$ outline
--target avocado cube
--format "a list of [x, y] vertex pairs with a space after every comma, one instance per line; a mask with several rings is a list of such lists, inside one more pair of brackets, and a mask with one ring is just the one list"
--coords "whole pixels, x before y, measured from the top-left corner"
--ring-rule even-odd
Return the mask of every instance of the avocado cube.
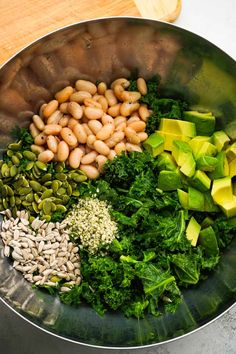
[[190, 147], [187, 142], [176, 140], [174, 140], [173, 143], [172, 154], [178, 166], [182, 166], [185, 162], [187, 157], [192, 154], [192, 151]]
[[202, 230], [203, 229], [208, 227], [214, 224], [214, 220], [209, 217], [207, 217], [202, 221], [201, 226]]
[[216, 256], [219, 254], [219, 250], [216, 236], [213, 228], [211, 226], [208, 227], [200, 231], [199, 238], [199, 243], [203, 248], [205, 252], [208, 257], [215, 256]]
[[233, 143], [233, 144], [229, 146], [226, 150], [226, 155], [229, 162], [235, 159], [236, 159], [236, 142]]
[[161, 118], [159, 128], [160, 131], [169, 132], [180, 135], [189, 136], [187, 137], [192, 137], [196, 136], [196, 130], [195, 123], [185, 121], [181, 120], [166, 118]]
[[157, 159], [157, 165], [159, 170], [165, 170], [172, 171], [176, 170], [177, 166], [172, 155], [168, 152], [164, 152], [160, 154]]
[[231, 178], [235, 176], [236, 176], [236, 157], [235, 159], [229, 162], [229, 175]]
[[208, 192], [204, 192], [204, 210], [207, 212], [219, 212], [220, 210], [219, 208], [215, 203], [210, 193], [210, 192], [206, 191]]
[[155, 132], [148, 137], [143, 144], [144, 148], [154, 157], [155, 157], [164, 151], [164, 140], [163, 136], [162, 136], [156, 132]]
[[180, 170], [184, 175], [188, 177], [192, 177], [195, 173], [196, 162], [195, 161], [191, 152], [186, 158], [186, 160], [182, 166], [181, 166]]
[[225, 151], [222, 151], [218, 153], [216, 157], [218, 161], [214, 171], [210, 172], [208, 175], [212, 181], [213, 180], [218, 179], [229, 175], [229, 166]]
[[218, 159], [214, 157], [205, 155], [206, 156], [202, 156], [197, 159], [196, 162], [197, 169], [204, 171], [210, 172], [215, 170], [216, 167], [218, 163]]
[[213, 183], [211, 193], [214, 202], [221, 206], [222, 206], [226, 203], [230, 202], [234, 199], [233, 198], [232, 180], [229, 176], [223, 178], [214, 180]]
[[200, 149], [203, 143], [207, 142], [210, 143], [212, 142], [212, 138], [207, 136], [197, 136], [193, 138], [187, 143], [190, 145], [190, 146], [193, 152], [194, 156], [195, 156], [195, 155]]
[[204, 196], [201, 192], [194, 188], [190, 187], [188, 189], [188, 202], [189, 210], [204, 211]]
[[233, 201], [225, 202], [225, 203], [221, 205], [221, 208], [225, 214], [228, 218], [235, 216], [236, 216], [236, 197], [234, 194], [232, 200]]
[[173, 171], [161, 170], [158, 177], [158, 188], [164, 191], [170, 191], [175, 190], [182, 187], [182, 184], [180, 174], [178, 170], [174, 171]]
[[201, 228], [201, 227], [194, 217], [191, 217], [191, 218], [186, 229], [186, 236], [189, 241], [190, 241], [192, 246], [196, 246], [198, 239]]
[[210, 179], [205, 172], [199, 170], [198, 169], [192, 178], [191, 178], [190, 182], [192, 186], [202, 192], [204, 192], [210, 189], [211, 184], [211, 180]]
[[211, 112], [206, 113], [202, 113], [195, 111], [185, 111], [183, 115], [183, 119], [190, 122], [195, 123], [197, 136], [198, 135], [208, 136], [212, 135], [215, 129], [215, 118], [212, 114]]
[[164, 142], [164, 150], [168, 151], [172, 151], [173, 146], [173, 141], [175, 140], [186, 141], [186, 142], [190, 140], [190, 138], [184, 135], [176, 134], [170, 132], [166, 132], [157, 130], [156, 132], [163, 136], [165, 141]]
[[229, 143], [230, 142], [230, 138], [228, 136], [225, 132], [221, 130], [221, 131], [214, 132], [213, 137], [212, 135], [213, 143], [216, 147], [218, 151], [220, 151], [226, 148], [226, 147]]
[[217, 155], [218, 152], [216, 146], [208, 142], [203, 142], [199, 150], [194, 152], [194, 156], [196, 159], [202, 156], [213, 156]]
[[181, 205], [184, 209], [188, 209], [188, 193], [180, 189], [177, 189], [177, 190], [179, 201]]

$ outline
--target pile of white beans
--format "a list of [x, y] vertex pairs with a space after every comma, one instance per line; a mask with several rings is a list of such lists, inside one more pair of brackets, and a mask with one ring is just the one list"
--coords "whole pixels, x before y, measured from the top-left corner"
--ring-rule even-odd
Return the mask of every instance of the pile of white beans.
[[138, 102], [141, 96], [147, 94], [147, 86], [145, 81], [142, 77], [137, 80], [138, 91], [126, 91], [130, 84], [128, 80], [124, 78], [119, 78], [112, 82], [110, 89], [105, 82], [100, 82], [97, 86], [92, 82], [84, 80], [77, 80], [75, 84], [75, 88], [68, 86], [55, 94], [55, 99], [43, 104], [40, 108], [39, 114], [32, 117], [32, 122], [29, 127], [31, 134], [34, 139], [34, 143], [31, 147], [32, 151], [38, 154], [38, 160], [46, 163], [52, 161], [67, 162], [71, 168], [82, 170], [91, 179], [97, 178], [103, 166], [107, 159], [112, 160], [115, 156], [120, 154], [124, 151], [142, 151], [141, 147], [141, 143], [146, 140], [148, 136], [145, 132], [146, 126], [146, 122], [150, 115], [147, 106]]

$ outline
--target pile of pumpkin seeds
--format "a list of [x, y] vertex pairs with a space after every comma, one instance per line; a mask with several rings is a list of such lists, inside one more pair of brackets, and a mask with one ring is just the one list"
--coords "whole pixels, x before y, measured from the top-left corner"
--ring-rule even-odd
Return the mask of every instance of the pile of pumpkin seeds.
[[31, 223], [37, 215], [43, 220], [50, 221], [56, 214], [61, 215], [67, 211], [67, 207], [71, 198], [79, 196], [78, 184], [84, 182], [87, 178], [83, 172], [79, 170], [67, 170], [65, 163], [51, 162], [46, 164], [37, 160], [36, 154], [29, 150], [24, 148], [22, 141], [15, 143], [9, 144], [3, 160], [0, 160], [0, 212], [10, 208], [12, 214], [15, 218], [18, 210], [27, 210]]

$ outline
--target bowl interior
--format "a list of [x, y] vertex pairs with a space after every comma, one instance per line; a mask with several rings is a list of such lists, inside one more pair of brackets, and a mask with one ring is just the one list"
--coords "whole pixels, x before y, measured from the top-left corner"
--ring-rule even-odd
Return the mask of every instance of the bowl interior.
[[[218, 129], [223, 127], [232, 138], [236, 138], [236, 62], [209, 42], [189, 32], [171, 25], [150, 20], [130, 18], [112, 18], [85, 22], [68, 27], [53, 33], [39, 40], [22, 51], [0, 69], [0, 144], [1, 152], [11, 139], [10, 132], [16, 125], [27, 126], [29, 120], [43, 102], [50, 100], [55, 92], [78, 79], [103, 80], [109, 83], [113, 78], [139, 75], [148, 78], [156, 74], [161, 75], [161, 92], [163, 96], [176, 97], [186, 100], [192, 109], [213, 112], [217, 118]], [[10, 307], [34, 324], [59, 336], [84, 344], [111, 347], [134, 347], [163, 342], [185, 334], [200, 327], [222, 313], [235, 302], [236, 284], [236, 239], [222, 255], [220, 263], [216, 270], [196, 287], [184, 290], [183, 295], [183, 302], [175, 314], [164, 315], [158, 318], [148, 316], [139, 320], [132, 318], [128, 319], [118, 313], [107, 313], [102, 319], [90, 307], [82, 306], [78, 308], [70, 307], [59, 302], [58, 298], [32, 288], [12, 266], [8, 259], [4, 258], [2, 244], [0, 244], [0, 296]]]

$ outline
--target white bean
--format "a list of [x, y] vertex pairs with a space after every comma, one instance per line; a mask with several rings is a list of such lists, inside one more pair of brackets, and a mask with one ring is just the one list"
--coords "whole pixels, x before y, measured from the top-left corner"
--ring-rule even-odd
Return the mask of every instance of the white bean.
[[146, 109], [148, 108], [144, 106], [140, 106], [139, 109], [139, 114], [141, 118], [144, 122], [146, 122], [150, 116], [150, 113], [148, 109]]
[[145, 132], [141, 132], [137, 133], [138, 137], [139, 135], [140, 141], [141, 142], [145, 141], [148, 137], [148, 134]]
[[114, 125], [114, 120], [110, 115], [104, 114], [102, 117], [102, 123], [103, 125], [107, 124], [111, 124]]
[[134, 151], [138, 152], [142, 152], [142, 150], [140, 146], [130, 143], [126, 143], [126, 150], [130, 152]]
[[47, 124], [58, 124], [60, 120], [63, 116], [63, 113], [58, 110], [56, 110], [47, 120]]
[[42, 131], [43, 130], [45, 125], [43, 121], [39, 115], [33, 115], [32, 119], [34, 124], [38, 130]]
[[87, 139], [87, 145], [90, 149], [94, 149], [94, 143], [96, 140], [96, 139], [95, 135], [92, 134], [88, 136]]
[[137, 132], [141, 132], [145, 130], [146, 126], [146, 123], [142, 121], [135, 121], [137, 122], [132, 122], [127, 126], [133, 129]]
[[75, 146], [77, 142], [76, 136], [74, 134], [70, 128], [69, 128], [66, 127], [61, 129], [61, 136], [64, 141], [70, 146]]
[[80, 148], [76, 148], [70, 152], [69, 159], [69, 164], [73, 169], [77, 169], [80, 165], [81, 158], [83, 154], [83, 152]]
[[50, 162], [54, 157], [54, 153], [50, 150], [46, 150], [42, 152], [38, 155], [38, 160], [42, 162]]
[[71, 102], [69, 103], [68, 104], [67, 109], [68, 113], [69, 113], [76, 119], [81, 119], [83, 115], [83, 110], [81, 106], [76, 102]]
[[90, 122], [96, 122], [96, 120], [90, 120], [92, 121], [88, 121], [88, 123], [84, 123], [82, 124], [84, 128], [87, 135], [88, 136], [93, 134], [93, 133], [89, 127], [88, 124]]
[[30, 132], [32, 137], [35, 139], [40, 133], [40, 132], [37, 127], [36, 127], [34, 123], [31, 123], [29, 127]]
[[128, 91], [123, 91], [121, 95], [121, 97], [122, 101], [126, 101], [130, 103], [132, 103], [136, 102], [141, 98], [141, 94], [139, 92], [133, 91], [134, 92]]
[[58, 106], [58, 102], [57, 100], [53, 100], [51, 101], [47, 104], [43, 110], [43, 114], [45, 118], [47, 118], [51, 116], [53, 112], [54, 113], [57, 110]]
[[119, 116], [120, 112], [121, 103], [118, 103], [110, 107], [109, 108], [107, 112], [110, 116], [115, 117]]
[[60, 112], [64, 113], [62, 114], [67, 114], [68, 113], [67, 109], [68, 105], [68, 103], [64, 103], [60, 104], [59, 111], [60, 109]]
[[64, 88], [56, 93], [55, 96], [56, 99], [59, 103], [63, 103], [69, 100], [70, 97], [74, 90], [71, 86], [68, 86]]
[[38, 145], [32, 144], [31, 147], [31, 151], [35, 153], [36, 154], [38, 154], [44, 151], [46, 149], [42, 146], [40, 146]]
[[34, 142], [35, 145], [40, 145], [40, 146], [45, 144], [46, 142], [47, 137], [43, 131], [42, 133], [41, 133], [35, 137]]
[[97, 178], [99, 176], [99, 172], [97, 168], [91, 165], [80, 165], [80, 170], [82, 170], [86, 174], [88, 178], [93, 179]]
[[127, 139], [130, 143], [135, 144], [135, 145], [140, 143], [140, 139], [137, 134], [135, 130], [130, 127], [127, 127], [125, 130], [125, 134], [127, 138]]
[[114, 132], [112, 136], [109, 139], [105, 140], [105, 142], [109, 148], [112, 148], [117, 144], [123, 140], [125, 136], [124, 132], [120, 131], [116, 131], [118, 132]]
[[85, 107], [84, 112], [85, 116], [89, 119], [99, 119], [103, 116], [104, 112], [103, 111], [101, 108], [93, 107]]
[[78, 120], [74, 118], [69, 118], [68, 124], [68, 128], [70, 128], [72, 130], [75, 125], [78, 124]]
[[77, 80], [75, 84], [75, 86], [78, 92], [79, 91], [86, 91], [90, 93], [92, 95], [94, 95], [97, 91], [97, 89], [96, 85], [89, 81], [85, 80]]
[[91, 120], [88, 122], [88, 126], [92, 132], [92, 133], [96, 134], [101, 130], [103, 126], [101, 122], [97, 120]]
[[92, 96], [89, 92], [85, 91], [77, 91], [79, 92], [72, 93], [72, 95], [70, 97], [70, 101], [76, 102], [80, 104], [83, 104], [84, 103], [84, 99], [89, 98], [93, 97]]
[[121, 115], [127, 117], [125, 116], [130, 116], [132, 113], [138, 109], [139, 109], [140, 104], [138, 103], [133, 103], [125, 102], [121, 104], [120, 111]]
[[108, 103], [107, 99], [103, 96], [101, 96], [100, 98], [99, 96], [98, 102], [101, 106], [105, 114], [107, 111], [108, 107]]
[[63, 162], [66, 161], [69, 155], [69, 148], [68, 144], [64, 141], [60, 141], [58, 145], [57, 156], [59, 162]]
[[142, 78], [138, 78], [137, 81], [137, 87], [139, 91], [141, 94], [142, 95], [146, 95], [147, 93], [147, 88], [146, 81]]
[[124, 88], [128, 88], [130, 84], [130, 82], [125, 78], [119, 78], [115, 80], [114, 80], [111, 85], [111, 87], [113, 90], [116, 85], [120, 85]]
[[110, 150], [110, 152], [107, 156], [109, 160], [113, 160], [114, 158], [114, 156], [115, 158], [117, 154], [116, 154], [115, 150]]
[[110, 149], [104, 142], [100, 140], [96, 140], [93, 145], [95, 149], [98, 153], [106, 156], [109, 155], [110, 151]]
[[94, 162], [98, 154], [96, 151], [91, 151], [91, 152], [83, 156], [81, 160], [81, 163], [85, 165], [90, 164]]
[[107, 86], [105, 82], [100, 82], [97, 87], [98, 92], [100, 95], [104, 95], [105, 91], [107, 90]]
[[111, 106], [115, 105], [119, 102], [117, 102], [117, 97], [115, 95], [113, 90], [111, 89], [107, 89], [109, 90], [106, 90], [104, 95], [108, 102], [108, 105]]
[[49, 135], [47, 138], [47, 143], [48, 149], [52, 151], [55, 155], [57, 152], [58, 148], [58, 144], [57, 140], [53, 135]]
[[140, 121], [140, 118], [136, 115], [134, 116], [130, 116], [132, 117], [128, 119], [127, 121], [127, 125], [128, 127], [131, 123], [135, 122]]
[[117, 144], [114, 149], [117, 155], [119, 155], [124, 151], [126, 151], [126, 144], [123, 142], [121, 142]]
[[125, 122], [126, 124], [126, 120], [128, 122], [126, 118], [127, 117], [120, 116], [116, 116], [118, 117], [114, 118], [114, 123], [116, 128], [119, 124], [120, 124]]
[[101, 140], [105, 140], [107, 139], [113, 134], [114, 130], [114, 126], [111, 124], [105, 124], [102, 128], [96, 135], [96, 139]]
[[61, 118], [60, 118], [59, 122], [57, 123], [63, 127], [66, 127], [68, 124], [70, 117], [71, 116], [65, 115]]
[[87, 140], [87, 136], [84, 126], [78, 123], [79, 124], [76, 124], [73, 128], [73, 132], [77, 139], [79, 143], [84, 144], [85, 144]]
[[96, 157], [96, 161], [98, 165], [98, 170], [101, 171], [103, 167], [107, 160], [108, 160], [106, 156], [102, 155], [99, 155]]
[[47, 124], [49, 125], [45, 125], [44, 132], [47, 135], [57, 135], [61, 132], [62, 128], [60, 125], [56, 124]]
[[100, 103], [96, 101], [92, 98], [86, 98], [84, 101], [84, 105], [88, 107], [95, 107], [103, 109], [102, 108], [102, 107]]

